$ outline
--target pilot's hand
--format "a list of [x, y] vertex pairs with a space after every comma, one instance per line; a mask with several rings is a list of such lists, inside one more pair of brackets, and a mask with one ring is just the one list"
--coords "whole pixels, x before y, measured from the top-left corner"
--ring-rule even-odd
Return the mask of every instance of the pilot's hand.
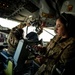
[[41, 56], [37, 56], [35, 59], [36, 62], [41, 65], [42, 64], [44, 63], [46, 59], [45, 58]]

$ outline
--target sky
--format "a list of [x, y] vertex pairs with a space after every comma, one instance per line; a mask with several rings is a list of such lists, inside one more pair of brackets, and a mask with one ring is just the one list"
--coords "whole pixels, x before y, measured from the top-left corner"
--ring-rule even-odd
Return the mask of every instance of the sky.
[[[53, 39], [54, 34], [55, 36], [54, 30], [52, 30], [48, 28], [44, 28], [43, 31], [39, 36], [39, 40], [42, 39], [44, 41], [49, 42], [52, 37]], [[20, 24], [19, 22], [8, 20], [9, 19], [0, 18], [0, 25], [4, 27], [10, 28], [11, 29], [16, 26]], [[35, 27], [31, 26], [29, 27], [28, 28], [28, 32], [27, 33], [29, 33], [33, 31], [34, 33], [35, 31]], [[24, 29], [24, 33], [25, 35], [23, 36], [26, 36], [26, 27], [24, 28], [22, 29]]]
[[19, 22], [14, 21], [2, 18], [0, 18], [0, 25], [4, 27], [10, 28], [11, 29], [16, 26], [20, 24]]

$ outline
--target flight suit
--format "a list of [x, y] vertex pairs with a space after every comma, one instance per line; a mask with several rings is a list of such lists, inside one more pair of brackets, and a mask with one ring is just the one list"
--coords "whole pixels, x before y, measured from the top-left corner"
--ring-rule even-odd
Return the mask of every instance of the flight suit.
[[12, 32], [13, 31], [11, 31], [8, 36], [7, 43], [8, 41], [8, 52], [7, 50], [8, 54], [13, 55], [15, 51], [19, 40], [18, 40]]
[[44, 64], [42, 64], [38, 71], [34, 74], [37, 75], [50, 75], [51, 73], [51, 71], [54, 65], [58, 63], [56, 62], [60, 62], [62, 64], [63, 63], [65, 65], [67, 61], [68, 61], [74, 57], [75, 57], [75, 38], [71, 37], [62, 39], [62, 38], [56, 35], [57, 36], [54, 36], [53, 40], [52, 38], [49, 44], [46, 48], [47, 48], [47, 51], [45, 55], [46, 55], [46, 60]]

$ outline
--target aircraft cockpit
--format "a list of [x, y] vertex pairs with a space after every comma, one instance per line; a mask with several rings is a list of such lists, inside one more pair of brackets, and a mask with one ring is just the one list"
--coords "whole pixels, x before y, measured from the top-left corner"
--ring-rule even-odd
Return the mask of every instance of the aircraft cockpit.
[[[39, 68], [43, 63], [43, 60], [42, 63], [37, 62], [40, 60], [36, 59], [38, 60], [34, 59], [38, 56], [38, 58], [42, 57], [43, 55], [44, 59], [46, 57], [45, 54], [44, 56], [45, 52], [41, 53], [41, 52], [37, 50], [41, 49], [43, 46], [45, 50], [45, 48], [56, 34], [55, 30], [56, 20], [60, 15], [62, 13], [66, 13], [71, 14], [75, 16], [75, 1], [73, 0], [16, 0], [18, 1], [12, 0], [13, 1], [7, 0], [1, 0], [0, 3], [0, 67], [1, 67], [0, 71], [0, 75], [41, 75], [39, 74], [35, 74]], [[9, 33], [18, 29], [23, 29], [23, 38], [19, 40], [16, 46], [15, 51], [13, 55], [13, 56], [9, 55], [5, 54], [7, 53], [2, 51], [7, 51], [9, 47], [8, 43]], [[65, 75], [64, 73], [66, 70], [62, 64], [59, 68], [57, 66], [59, 65], [54, 65], [51, 72], [51, 75]], [[73, 69], [68, 71], [71, 71], [71, 75], [72, 74], [74, 73], [75, 65], [75, 58], [74, 58], [71, 64], [73, 64], [71, 67], [68, 63], [68, 65]], [[11, 37], [10, 43], [12, 43], [13, 38]], [[15, 36], [19, 34], [18, 33], [21, 34], [21, 33], [17, 32]], [[15, 42], [13, 41], [14, 45], [16, 41]], [[12, 45], [13, 49], [15, 48]], [[38, 49], [37, 47], [38, 45]], [[49, 59], [48, 57], [47, 59]], [[43, 73], [42, 75], [44, 75]]]

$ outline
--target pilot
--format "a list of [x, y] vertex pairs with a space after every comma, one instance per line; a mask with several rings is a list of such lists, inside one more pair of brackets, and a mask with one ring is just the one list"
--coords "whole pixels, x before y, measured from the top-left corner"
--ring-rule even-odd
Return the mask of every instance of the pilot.
[[[62, 63], [63, 65], [63, 66], [69, 61], [73, 58], [75, 57], [75, 24], [74, 26], [75, 22], [74, 23], [75, 19], [73, 15], [67, 13], [63, 13], [57, 18], [56, 22], [56, 26], [55, 30], [56, 34], [46, 47], [46, 48], [41, 47], [39, 50], [42, 51], [40, 50], [44, 50], [41, 52], [45, 52], [44, 53], [41, 57], [40, 55], [39, 59], [37, 56], [36, 59], [38, 58], [38, 61], [41, 62], [42, 59], [43, 61], [43, 62], [39, 69], [38, 70], [35, 74], [36, 75], [52, 75], [52, 70], [55, 64], [56, 65], [58, 63], [60, 63], [60, 65], [58, 64], [60, 67]], [[40, 56], [41, 58], [42, 56], [42, 58], [40, 61]]]
[[19, 28], [13, 28], [10, 32], [7, 39], [8, 47], [7, 51], [6, 51], [9, 56], [13, 56], [14, 53], [18, 44], [19, 40], [23, 39], [24, 37], [23, 38], [24, 34], [23, 36], [24, 32], [23, 29]]

